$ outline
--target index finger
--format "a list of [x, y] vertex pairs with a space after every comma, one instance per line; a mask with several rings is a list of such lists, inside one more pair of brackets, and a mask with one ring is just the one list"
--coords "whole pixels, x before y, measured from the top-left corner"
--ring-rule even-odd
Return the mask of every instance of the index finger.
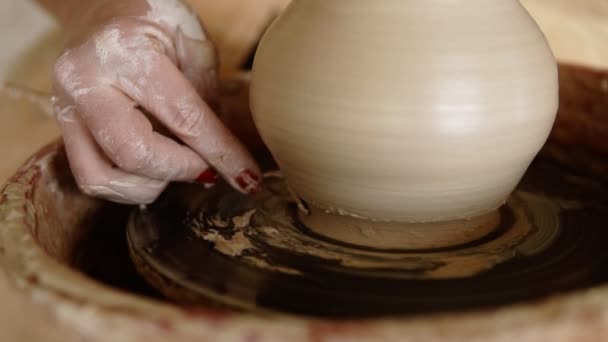
[[133, 98], [164, 125], [178, 138], [199, 154], [211, 165], [234, 187], [245, 193], [251, 193], [259, 190], [261, 175], [259, 167], [247, 149], [223, 124], [209, 105], [202, 100], [194, 87], [174, 64], [162, 54], [154, 54], [148, 61], [151, 65], [153, 72], [138, 80], [137, 84], [126, 79], [119, 79], [119, 85], [124, 92]]

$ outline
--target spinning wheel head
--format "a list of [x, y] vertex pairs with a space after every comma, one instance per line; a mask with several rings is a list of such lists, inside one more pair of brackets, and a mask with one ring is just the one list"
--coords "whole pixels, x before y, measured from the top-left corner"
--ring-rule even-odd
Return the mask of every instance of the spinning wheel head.
[[536, 162], [516, 192], [496, 215], [496, 225], [485, 235], [469, 243], [448, 247], [412, 250], [378, 249], [346, 243], [313, 233], [299, 218], [298, 202], [294, 201], [280, 176], [272, 175], [265, 179], [265, 191], [255, 197], [242, 196], [223, 184], [208, 190], [186, 186], [174, 186], [158, 202], [144, 210], [133, 212], [128, 229], [128, 239], [132, 255], [141, 273], [168, 297], [181, 302], [200, 304], [212, 302], [232, 308], [324, 316], [369, 316], [463, 309], [516, 302], [591, 285], [604, 280], [601, 270], [607, 265], [608, 256], [603, 243], [608, 236], [604, 224], [608, 218], [608, 200], [599, 182], [567, 172], [548, 161]]

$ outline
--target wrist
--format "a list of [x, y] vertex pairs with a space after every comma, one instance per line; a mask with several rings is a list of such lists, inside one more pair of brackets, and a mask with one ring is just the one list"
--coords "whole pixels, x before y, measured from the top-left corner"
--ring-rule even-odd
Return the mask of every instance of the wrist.
[[147, 12], [149, 7], [146, 0], [124, 0], [120, 1], [110, 0], [92, 0], [87, 1], [80, 1], [70, 2], [68, 9], [63, 11], [58, 17], [66, 33], [69, 45], [73, 45], [78, 43], [89, 36], [93, 31], [115, 18], [132, 16], [137, 17], [144, 16]]
[[170, 37], [175, 37], [178, 31], [186, 37], [195, 40], [203, 41], [207, 40], [206, 34], [197, 16], [186, 3], [180, 0], [126, 0], [121, 1], [109, 0], [80, 1], [70, 7], [70, 12], [63, 16], [62, 22], [68, 37], [69, 45], [77, 44], [88, 37], [93, 31], [118, 17], [130, 17], [147, 20], [162, 28]]

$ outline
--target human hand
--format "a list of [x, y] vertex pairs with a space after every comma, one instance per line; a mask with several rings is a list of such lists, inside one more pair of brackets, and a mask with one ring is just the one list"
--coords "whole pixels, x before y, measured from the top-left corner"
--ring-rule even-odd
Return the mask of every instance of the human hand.
[[[183, 4], [177, 0], [134, 0], [125, 2], [102, 1], [79, 19], [82, 24], [72, 26], [70, 46], [57, 61], [54, 70], [54, 104], [57, 119], [62, 129], [71, 169], [81, 190], [87, 194], [125, 204], [144, 204], [153, 201], [164, 189], [169, 181], [193, 181], [212, 183], [216, 180], [215, 170], [233, 186], [246, 194], [259, 190], [260, 171], [249, 152], [221, 122], [212, 107], [217, 99], [216, 59], [214, 49], [195, 15]], [[170, 134], [161, 134], [164, 128]]]

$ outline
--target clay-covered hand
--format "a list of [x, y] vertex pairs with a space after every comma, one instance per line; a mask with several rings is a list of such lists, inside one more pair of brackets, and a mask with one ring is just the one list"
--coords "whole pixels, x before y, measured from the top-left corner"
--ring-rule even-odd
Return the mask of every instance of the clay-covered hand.
[[184, 4], [177, 0], [142, 0], [120, 1], [98, 0], [89, 6], [67, 25], [70, 39], [68, 48], [57, 60], [54, 71], [54, 101], [56, 116], [62, 130], [71, 169], [80, 188], [87, 194], [125, 204], [145, 204], [154, 200], [171, 181], [197, 181], [212, 184], [217, 178], [215, 170], [232, 185], [244, 193], [254, 192], [259, 188], [260, 173], [259, 168], [247, 150], [216, 116], [213, 104], [217, 101], [216, 56], [214, 49], [198, 19]]

